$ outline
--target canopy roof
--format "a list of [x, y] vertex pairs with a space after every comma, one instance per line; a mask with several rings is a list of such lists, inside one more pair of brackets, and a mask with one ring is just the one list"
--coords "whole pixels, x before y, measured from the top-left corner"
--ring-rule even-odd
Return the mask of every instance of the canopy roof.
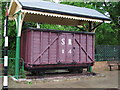
[[10, 3], [9, 14], [11, 16], [10, 19], [14, 19], [13, 15], [17, 12], [21, 10], [23, 14], [24, 13], [25, 14], [24, 21], [36, 22], [45, 23], [53, 24], [68, 25], [79, 25], [86, 22], [90, 21], [95, 22], [105, 22], [109, 23], [110, 22], [110, 18], [99, 12], [93, 9], [86, 8], [82, 7], [70, 6], [72, 5], [59, 4], [51, 2], [39, 0], [12, 0], [11, 5]]

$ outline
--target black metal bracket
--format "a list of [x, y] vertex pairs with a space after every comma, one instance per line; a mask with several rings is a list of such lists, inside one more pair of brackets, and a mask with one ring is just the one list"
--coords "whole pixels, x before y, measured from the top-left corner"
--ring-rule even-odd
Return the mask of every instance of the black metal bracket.
[[[94, 30], [99, 26], [100, 26], [103, 22], [96, 25], [95, 27], [93, 27], [93, 28], [91, 26], [92, 23], [89, 23], [89, 29], [91, 33], [93, 31], [95, 32]], [[92, 29], [91, 29], [92, 28]]]

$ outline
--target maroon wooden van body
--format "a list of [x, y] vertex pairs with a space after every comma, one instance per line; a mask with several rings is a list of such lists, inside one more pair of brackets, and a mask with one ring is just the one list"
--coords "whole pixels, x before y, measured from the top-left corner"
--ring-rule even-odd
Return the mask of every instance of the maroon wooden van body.
[[79, 67], [85, 67], [93, 65], [94, 61], [94, 33], [83, 32], [65, 31], [39, 29], [32, 28], [28, 28], [24, 30], [23, 30], [21, 38], [21, 59], [22, 57], [25, 63], [25, 67], [30, 68], [54, 68]]

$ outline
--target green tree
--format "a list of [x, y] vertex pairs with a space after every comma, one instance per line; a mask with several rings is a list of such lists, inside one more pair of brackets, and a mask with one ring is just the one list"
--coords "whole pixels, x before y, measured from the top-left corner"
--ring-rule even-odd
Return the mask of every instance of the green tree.
[[62, 2], [62, 3], [76, 6], [89, 8], [98, 10], [100, 12], [104, 14], [105, 14], [109, 15], [112, 20], [113, 21], [109, 24], [107, 24], [105, 23], [100, 26], [96, 29], [96, 45], [120, 45], [120, 29], [119, 31], [120, 25], [118, 25], [118, 16], [120, 16], [120, 9], [119, 11], [120, 6], [120, 2]]
[[[11, 49], [11, 50], [15, 50], [15, 40], [16, 40], [16, 27], [15, 27], [16, 25], [15, 25], [15, 21], [8, 21], [8, 36], [9, 36], [9, 49]], [[6, 2], [2, 2], [2, 32], [1, 32], [3, 36], [3, 33], [4, 33], [4, 20], [5, 20], [5, 13], [6, 13], [6, 4], [7, 4]], [[2, 46], [5, 44], [3, 42], [4, 42], [4, 39], [2, 39]], [[10, 3], [9, 3], [10, 4]], [[4, 37], [3, 37], [4, 38]]]
[[[112, 20], [113, 21], [109, 24], [105, 24], [105, 23], [100, 26], [96, 29], [96, 45], [120, 45], [120, 29], [119, 31], [120, 26], [118, 24], [118, 16], [120, 16], [120, 9], [119, 11], [120, 6], [120, 2], [106, 2], [108, 3], [104, 2], [60, 2], [63, 4], [67, 4], [76, 6], [80, 7], [84, 7], [98, 10], [100, 12], [106, 14], [108, 14]], [[9, 21], [9, 29], [8, 27], [9, 33], [8, 31], [9, 37], [9, 49], [13, 49], [14, 51], [15, 47], [16, 32], [15, 25], [15, 21]], [[86, 30], [83, 27], [79, 29], [75, 27], [71, 26], [55, 25], [45, 24], [41, 24], [40, 27], [46, 29], [44, 28], [51, 29], [62, 30], [77, 31], [81, 31]], [[5, 16], [5, 9], [6, 3], [4, 3], [6, 2], [2, 3], [2, 22], [4, 22]], [[30, 27], [28, 26], [36, 27], [36, 23], [25, 22], [23, 25], [23, 27]], [[3, 31], [3, 26], [2, 29]]]

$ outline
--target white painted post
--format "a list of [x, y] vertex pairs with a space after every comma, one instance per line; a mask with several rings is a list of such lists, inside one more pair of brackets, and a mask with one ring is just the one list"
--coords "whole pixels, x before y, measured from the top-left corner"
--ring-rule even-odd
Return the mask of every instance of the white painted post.
[[6, 17], [4, 23], [4, 36], [5, 40], [4, 45], [4, 71], [3, 84], [3, 90], [8, 90], [8, 4], [7, 2], [6, 9]]

